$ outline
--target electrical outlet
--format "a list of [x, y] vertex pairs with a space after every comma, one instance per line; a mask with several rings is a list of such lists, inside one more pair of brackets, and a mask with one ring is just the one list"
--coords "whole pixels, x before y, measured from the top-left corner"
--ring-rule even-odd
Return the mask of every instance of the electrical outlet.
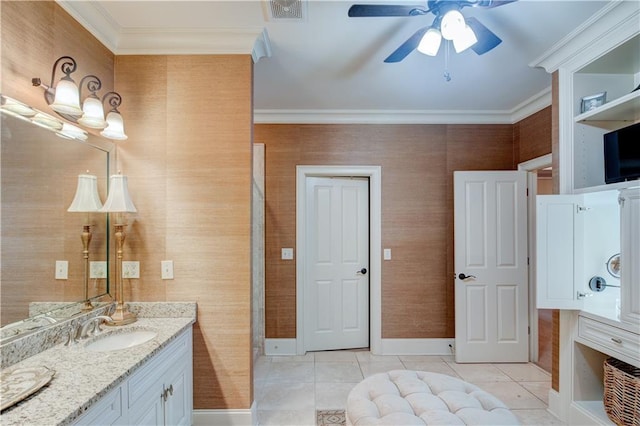
[[122, 278], [133, 279], [140, 279], [140, 269], [138, 261], [122, 261]]
[[171, 260], [164, 260], [162, 261], [161, 262], [161, 277], [163, 280], [170, 279], [174, 279], [173, 266], [173, 261]]
[[90, 261], [90, 279], [106, 279], [107, 275], [107, 261]]
[[68, 279], [68, 261], [58, 260], [55, 265], [55, 279], [58, 280], [64, 280]]

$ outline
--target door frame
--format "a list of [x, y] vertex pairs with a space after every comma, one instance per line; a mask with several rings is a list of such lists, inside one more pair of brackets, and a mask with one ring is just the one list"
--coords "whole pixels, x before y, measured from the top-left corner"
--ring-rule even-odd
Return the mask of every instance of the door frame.
[[528, 204], [528, 246], [529, 268], [528, 272], [529, 288], [529, 325], [530, 329], [529, 338], [529, 358], [531, 362], [537, 362], [539, 357], [539, 352], [538, 337], [539, 333], [538, 326], [538, 315], [536, 305], [537, 296], [536, 293], [536, 208], [535, 197], [537, 194], [537, 175], [533, 172], [540, 169], [552, 166], [552, 154], [548, 154], [518, 164], [518, 171], [527, 171], [528, 196], [527, 200]]
[[296, 169], [296, 354], [305, 355], [304, 334], [304, 283], [306, 259], [305, 247], [306, 243], [306, 177], [369, 177], [369, 268], [370, 272], [369, 311], [369, 344], [371, 353], [379, 354], [381, 350], [381, 224], [382, 185], [381, 166], [314, 166], [298, 165]]

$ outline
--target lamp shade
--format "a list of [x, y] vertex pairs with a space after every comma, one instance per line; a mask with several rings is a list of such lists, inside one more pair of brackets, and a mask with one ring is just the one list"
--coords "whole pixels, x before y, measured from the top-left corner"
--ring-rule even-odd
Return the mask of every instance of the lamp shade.
[[72, 79], [63, 78], [57, 83], [55, 90], [55, 97], [53, 102], [50, 106], [55, 111], [62, 114], [67, 114], [73, 116], [81, 116], [83, 112], [80, 107], [79, 98], [79, 89]]
[[417, 48], [421, 53], [431, 56], [436, 56], [439, 50], [441, 43], [442, 37], [439, 31], [435, 28], [429, 28], [421, 40]]
[[47, 114], [42, 113], [38, 111], [31, 119], [32, 122], [37, 125], [51, 130], [60, 130], [63, 126], [62, 122]]
[[107, 125], [104, 116], [104, 110], [102, 102], [95, 96], [89, 96], [84, 100], [83, 107], [83, 113], [82, 118], [78, 119], [78, 123], [86, 127], [97, 129], [104, 129]]
[[107, 199], [100, 210], [102, 212], [135, 212], [137, 211], [133, 203], [129, 194], [126, 176], [118, 174], [119, 175], [111, 175], [110, 180], [109, 191]]
[[125, 140], [129, 137], [124, 133], [124, 126], [122, 116], [116, 111], [112, 111], [108, 113], [106, 118], [107, 126], [100, 134], [105, 137], [109, 139], [118, 140]]
[[93, 175], [82, 174], [78, 176], [78, 182], [75, 196], [68, 210], [70, 212], [95, 212], [100, 210], [102, 206], [97, 187], [97, 177]]

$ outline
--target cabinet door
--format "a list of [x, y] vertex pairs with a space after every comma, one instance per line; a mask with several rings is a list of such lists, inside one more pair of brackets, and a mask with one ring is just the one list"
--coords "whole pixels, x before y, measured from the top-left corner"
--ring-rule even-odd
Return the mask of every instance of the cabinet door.
[[619, 199], [620, 203], [621, 225], [621, 261], [620, 265], [621, 301], [621, 308], [620, 317], [621, 321], [640, 324], [640, 187], [621, 191]]
[[152, 400], [143, 405], [139, 404], [130, 408], [130, 424], [138, 426], [152, 426], [165, 425], [164, 421], [162, 399], [159, 388], [154, 390], [157, 394]]
[[80, 418], [73, 423], [75, 425], [106, 425], [127, 424], [123, 416], [123, 386], [119, 386], [105, 396], [97, 403], [92, 407]]
[[190, 359], [183, 359], [169, 370], [176, 373], [169, 376], [168, 384], [164, 386], [173, 390], [166, 400], [165, 405], [165, 425], [183, 425], [187, 426], [192, 424], [192, 375]]
[[580, 310], [583, 306], [583, 286], [580, 279], [583, 260], [583, 235], [584, 223], [582, 202], [584, 197], [577, 195], [541, 195], [536, 197], [537, 211], [536, 238], [537, 244], [536, 255], [537, 275], [536, 292], [538, 309], [563, 309]]

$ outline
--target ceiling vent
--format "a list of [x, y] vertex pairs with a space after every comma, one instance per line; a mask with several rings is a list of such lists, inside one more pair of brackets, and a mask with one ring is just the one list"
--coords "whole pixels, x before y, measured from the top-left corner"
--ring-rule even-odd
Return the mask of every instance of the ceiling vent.
[[305, 20], [305, 15], [306, 3], [301, 0], [267, 0], [270, 20]]

